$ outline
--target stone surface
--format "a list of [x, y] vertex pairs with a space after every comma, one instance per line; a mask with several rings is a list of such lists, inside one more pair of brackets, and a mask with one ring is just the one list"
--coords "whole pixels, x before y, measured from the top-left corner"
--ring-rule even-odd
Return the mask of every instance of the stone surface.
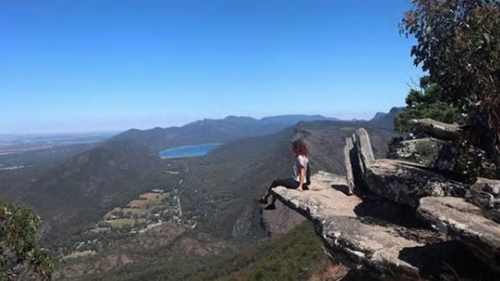
[[416, 135], [422, 134], [422, 133], [441, 140], [452, 140], [458, 138], [462, 134], [462, 130], [458, 124], [449, 124], [437, 121], [427, 118], [423, 119], [416, 119], [410, 120], [410, 124], [412, 125], [413, 129], [413, 133]]
[[366, 171], [367, 167], [372, 164], [375, 160], [369, 136], [367, 132], [364, 128], [359, 128], [355, 133], [353, 137], [354, 145], [358, 154], [359, 159], [361, 168], [361, 172]]
[[351, 138], [346, 138], [346, 143], [344, 149], [344, 159], [346, 174], [346, 179], [348, 188], [351, 194], [354, 190], [354, 178], [352, 166], [351, 161], [351, 152], [354, 148], [353, 142]]
[[391, 200], [398, 203], [410, 205], [417, 208], [420, 198], [428, 196], [463, 196], [467, 188], [465, 184], [448, 179], [441, 175], [428, 170], [424, 167], [415, 163], [386, 159], [378, 159], [370, 166], [363, 176], [364, 181], [370, 190], [377, 195]]
[[466, 200], [471, 203], [483, 209], [488, 210], [492, 209], [499, 210], [500, 208], [500, 180], [496, 180], [483, 178], [478, 178], [476, 182], [468, 191], [466, 195]]
[[500, 266], [499, 262], [500, 254], [500, 225], [484, 217], [480, 208], [470, 203], [466, 202], [463, 198], [446, 197], [436, 198], [428, 197], [420, 199], [420, 207], [416, 210], [420, 216], [432, 224], [435, 229], [457, 238], [466, 243], [473, 246], [479, 252], [479, 256], [489, 263], [491, 267], [500, 272]]
[[427, 167], [443, 171], [448, 171], [453, 170], [457, 154], [457, 150], [453, 148], [450, 142], [431, 138], [423, 138], [419, 139], [404, 140], [392, 146], [389, 152], [389, 158], [408, 161], [417, 163]]
[[[365, 129], [358, 129], [346, 142], [344, 149], [344, 162], [346, 166], [346, 175], [342, 177], [323, 172], [313, 175], [310, 190], [304, 192], [278, 187], [272, 191], [282, 203], [314, 222], [316, 231], [321, 238], [330, 257], [350, 267], [383, 280], [458, 280], [500, 280], [500, 225], [494, 221], [500, 221], [500, 181], [479, 178], [473, 186], [452, 180], [456, 175], [450, 171], [454, 164], [452, 150], [447, 156], [445, 147], [450, 143], [429, 138], [406, 141], [400, 146], [399, 157], [414, 160], [414, 162], [394, 159], [375, 159], [368, 134]], [[442, 137], [451, 139], [453, 134], [460, 134], [458, 126], [438, 123], [432, 120], [419, 120], [420, 130], [424, 129]], [[346, 195], [352, 187], [363, 199]]]
[[[346, 196], [345, 191], [347, 187], [345, 178], [327, 173], [321, 172], [313, 176], [310, 190], [304, 192], [278, 187], [273, 190], [278, 199], [287, 206], [302, 214], [307, 218], [315, 223], [318, 234], [322, 239], [329, 254], [338, 258], [340, 253], [343, 263], [354, 268], [362, 269], [382, 275], [390, 275], [417, 280], [425, 262], [420, 261], [430, 254], [421, 255], [421, 250], [425, 245], [416, 239], [405, 238], [402, 234], [401, 227], [387, 223], [379, 224], [365, 218], [358, 217], [356, 211], [362, 200], [356, 196]], [[411, 235], [407, 237], [415, 237], [419, 235]]]
[[359, 167], [352, 165], [353, 176], [356, 188], [360, 187], [376, 195], [390, 200], [397, 203], [409, 205], [413, 207], [417, 207], [419, 203], [419, 199], [426, 196], [464, 196], [467, 188], [465, 184], [451, 180], [431, 170], [427, 167], [421, 164], [398, 160], [390, 159], [374, 159], [369, 137], [365, 129], [358, 129], [353, 137], [355, 144], [355, 148], [351, 157], [351, 163], [359, 163]]

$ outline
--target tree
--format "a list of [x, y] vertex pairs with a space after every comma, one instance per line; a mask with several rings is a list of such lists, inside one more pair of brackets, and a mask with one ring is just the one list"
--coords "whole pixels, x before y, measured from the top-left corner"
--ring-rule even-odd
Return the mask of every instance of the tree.
[[447, 123], [452, 123], [461, 121], [461, 115], [457, 109], [451, 105], [440, 101], [439, 98], [440, 88], [437, 83], [433, 82], [430, 77], [427, 75], [420, 78], [420, 84], [419, 82], [420, 89], [411, 89], [406, 99], [406, 108], [401, 113], [397, 115], [394, 121], [395, 130], [401, 132], [406, 132], [410, 131], [410, 127], [409, 122], [411, 119], [428, 118]]
[[468, 113], [467, 123], [475, 128], [475, 132], [469, 135], [468, 144], [480, 147], [494, 155], [498, 167], [500, 167], [500, 20], [500, 1], [496, 0], [413, 0], [414, 8], [406, 13], [401, 26], [401, 32], [407, 36], [412, 35], [416, 38], [417, 44], [412, 47], [411, 52], [416, 66], [421, 65], [423, 70], [428, 72], [430, 78], [440, 86], [440, 90], [437, 99], [456, 108], [462, 113]]
[[41, 222], [40, 217], [24, 207], [4, 203], [0, 201], [0, 280], [28, 280], [32, 278], [36, 278], [46, 280], [50, 280], [54, 265], [51, 257], [48, 251], [42, 248], [37, 239], [37, 231]]

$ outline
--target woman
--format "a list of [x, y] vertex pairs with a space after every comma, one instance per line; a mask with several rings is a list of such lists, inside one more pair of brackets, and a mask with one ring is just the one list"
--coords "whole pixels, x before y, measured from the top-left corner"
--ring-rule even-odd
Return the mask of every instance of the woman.
[[[278, 186], [283, 186], [289, 189], [296, 189], [301, 192], [310, 184], [309, 175], [309, 167], [308, 150], [305, 144], [301, 140], [297, 140], [292, 143], [292, 149], [295, 156], [295, 159], [293, 167], [293, 177], [285, 179], [278, 179], [274, 180], [265, 195], [261, 198], [260, 198], [259, 202], [263, 204], [267, 204], [269, 196], [271, 196], [271, 190]], [[276, 198], [277, 197], [273, 196], [272, 201], [265, 209], [275, 209], [275, 204]]]

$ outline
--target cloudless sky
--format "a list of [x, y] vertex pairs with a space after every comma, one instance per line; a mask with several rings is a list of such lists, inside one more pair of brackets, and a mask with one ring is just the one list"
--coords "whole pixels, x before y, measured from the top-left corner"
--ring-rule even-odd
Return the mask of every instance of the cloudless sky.
[[376, 111], [388, 111], [391, 107], [403, 105], [411, 79], [417, 81], [421, 71], [413, 65], [410, 50], [413, 40], [400, 35], [398, 25], [405, 11], [411, 7], [410, 0], [45, 0], [1, 0], [0, 5], [0, 133], [57, 132], [115, 130], [173, 126], [204, 118], [220, 118], [230, 115], [259, 117], [283, 114], [319, 114], [344, 118], [370, 118]]

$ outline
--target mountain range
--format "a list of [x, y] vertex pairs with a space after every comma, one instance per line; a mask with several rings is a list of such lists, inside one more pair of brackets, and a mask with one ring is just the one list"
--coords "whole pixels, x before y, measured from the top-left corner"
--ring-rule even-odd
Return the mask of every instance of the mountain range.
[[[257, 243], [273, 232], [270, 226], [289, 216], [290, 210], [271, 218], [263, 215], [261, 207], [254, 200], [265, 191], [271, 180], [277, 177], [288, 177], [293, 159], [290, 148], [291, 140], [300, 137], [304, 139], [310, 149], [311, 166], [313, 171], [323, 170], [340, 174], [344, 173], [343, 156], [342, 151], [345, 138], [361, 127], [366, 128], [370, 134], [375, 154], [385, 155], [387, 143], [394, 133], [383, 125], [395, 114], [391, 111], [387, 116], [379, 115], [369, 121], [342, 121], [321, 116], [293, 115], [267, 117], [261, 119], [231, 116], [219, 120], [207, 119], [191, 123], [181, 127], [157, 128], [142, 131], [134, 129], [122, 133], [87, 151], [73, 155], [52, 166], [25, 185], [14, 190], [14, 197], [40, 214], [44, 220], [41, 239], [54, 251], [63, 248], [70, 248], [83, 239], [96, 238], [86, 231], [108, 212], [118, 206], [124, 206], [132, 199], [155, 188], [161, 188], [168, 192], [177, 192], [183, 215], [181, 219], [191, 226], [179, 226], [185, 238], [173, 238], [168, 230], [159, 235], [170, 242], [155, 249], [166, 254], [158, 256], [160, 260], [191, 255], [192, 251], [185, 249], [185, 243], [196, 245], [215, 243], [233, 253]], [[159, 151], [176, 146], [193, 145], [213, 142], [225, 143], [203, 157], [182, 159], [161, 160], [158, 155]], [[123, 252], [121, 244], [117, 240], [99, 254], [99, 258], [113, 256]], [[72, 265], [84, 273], [100, 263], [91, 258]], [[136, 247], [137, 255], [130, 259], [136, 264], [152, 261], [146, 257], [152, 253]], [[171, 175], [165, 171], [176, 172]]]
[[205, 119], [189, 123], [181, 127], [174, 127], [162, 128], [158, 127], [148, 130], [131, 129], [114, 137], [113, 140], [128, 140], [143, 144], [148, 147], [153, 151], [159, 151], [174, 147], [207, 143], [223, 143], [241, 138], [275, 133], [287, 127], [292, 126], [302, 121], [325, 120], [338, 120], [334, 118], [326, 117], [320, 115], [283, 115], [279, 116], [274, 116], [257, 119], [250, 117], [229, 116], [223, 119]]

